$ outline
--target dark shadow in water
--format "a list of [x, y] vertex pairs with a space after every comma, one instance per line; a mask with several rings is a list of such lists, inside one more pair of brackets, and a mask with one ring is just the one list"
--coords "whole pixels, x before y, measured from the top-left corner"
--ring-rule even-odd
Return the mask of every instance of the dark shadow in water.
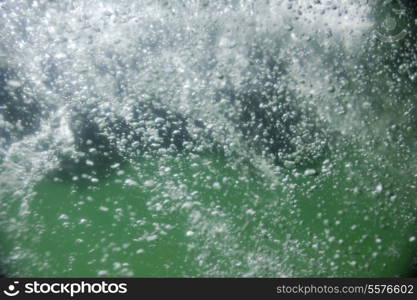
[[25, 98], [23, 94], [23, 85], [20, 81], [15, 73], [12, 69], [5, 67], [0, 67], [0, 112], [1, 116], [10, 126], [0, 126], [0, 147], [9, 145], [12, 142], [20, 139], [27, 135], [31, 134], [39, 128], [40, 124], [42, 109], [38, 103], [32, 99]]

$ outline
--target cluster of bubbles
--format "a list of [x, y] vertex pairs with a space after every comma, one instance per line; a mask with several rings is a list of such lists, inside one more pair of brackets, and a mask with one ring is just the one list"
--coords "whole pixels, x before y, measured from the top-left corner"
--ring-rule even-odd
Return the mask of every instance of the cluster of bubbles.
[[[375, 36], [376, 6], [365, 1], [224, 0], [154, 1], [111, 0], [99, 1], [10, 0], [0, 4], [0, 223], [11, 250], [1, 258], [14, 272], [32, 274], [31, 269], [13, 270], [15, 261], [31, 259], [41, 273], [70, 274], [78, 255], [71, 256], [66, 270], [50, 267], [51, 249], [42, 254], [33, 250], [49, 238], [46, 217], [36, 210], [36, 187], [46, 178], [70, 185], [72, 193], [80, 192], [80, 201], [62, 205], [82, 215], [87, 205], [94, 202], [98, 214], [107, 214], [108, 229], [99, 229], [103, 218], [74, 220], [65, 210], [57, 219], [64, 232], [80, 232], [75, 241], [79, 249], [100, 254], [88, 262], [98, 275], [132, 276], [142, 272], [132, 265], [149, 251], [179, 255], [178, 262], [165, 263], [159, 273], [150, 267], [144, 274], [188, 276], [287, 276], [367, 274], [372, 265], [358, 265], [378, 256], [388, 245], [377, 235], [383, 226], [392, 226], [405, 233], [415, 222], [416, 205], [408, 200], [415, 191], [415, 166], [417, 161], [415, 81], [417, 77], [417, 61], [412, 32], [397, 43], [385, 43]], [[111, 182], [130, 192], [133, 203], [126, 204], [118, 195], [109, 196], [97, 186]], [[357, 235], [341, 239], [340, 228], [353, 228], [363, 220], [371, 227], [356, 229]], [[30, 222], [37, 224], [41, 237], [30, 239], [28, 250], [18, 242], [31, 235]], [[96, 245], [87, 244], [90, 228], [95, 228], [101, 237]], [[359, 246], [370, 239], [377, 244], [352, 259]], [[111, 261], [111, 253], [126, 253], [125, 261]], [[383, 252], [395, 259], [396, 244], [393, 250]], [[119, 231], [109, 232], [113, 225]], [[81, 186], [88, 186], [84, 195]]]

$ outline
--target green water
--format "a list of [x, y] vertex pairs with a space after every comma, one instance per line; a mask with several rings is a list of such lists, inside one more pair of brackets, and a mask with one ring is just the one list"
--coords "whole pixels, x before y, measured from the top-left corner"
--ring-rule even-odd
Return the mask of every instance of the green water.
[[401, 168], [407, 156], [395, 151], [375, 152], [371, 155], [361, 146], [345, 142], [344, 153], [332, 153], [317, 169], [317, 174], [313, 176], [279, 170], [258, 170], [243, 162], [234, 164], [215, 156], [185, 156], [149, 158], [119, 167], [115, 173], [94, 183], [84, 179], [68, 182], [49, 176], [35, 186], [36, 195], [30, 200], [30, 213], [22, 219], [16, 207], [6, 232], [1, 233], [6, 269], [10, 275], [39, 276], [153, 276], [158, 277], [205, 276], [407, 276], [412, 268], [416, 251], [416, 220], [415, 183], [408, 170]]
[[[354, 277], [409, 276], [417, 264], [417, 238], [416, 165], [417, 161], [415, 88], [416, 70], [414, 15], [395, 17], [393, 13], [401, 7], [397, 1], [380, 4], [354, 4], [350, 1], [308, 3], [291, 1], [222, 1], [200, 5], [198, 1], [147, 2], [122, 0], [105, 3], [81, 1], [16, 1], [1, 5], [0, 81], [0, 271], [8, 276], [231, 277]], [[164, 147], [184, 134], [197, 139], [168, 149]], [[405, 29], [408, 36], [396, 41], [391, 38]], [[198, 154], [214, 147], [220, 154]], [[185, 130], [175, 130], [177, 113], [181, 115], [179, 126]], [[275, 163], [266, 158], [277, 149]], [[144, 113], [154, 102], [156, 107], [150, 114]], [[131, 159], [138, 151], [142, 156]]]

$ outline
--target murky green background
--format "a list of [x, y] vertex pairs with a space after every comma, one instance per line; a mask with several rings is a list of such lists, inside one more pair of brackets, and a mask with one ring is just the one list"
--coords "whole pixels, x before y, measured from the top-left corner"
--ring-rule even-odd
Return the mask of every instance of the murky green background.
[[[416, 210], [414, 180], [403, 170], [394, 168], [397, 160], [405, 159], [399, 152], [381, 156], [376, 153], [361, 153], [361, 147], [343, 141], [346, 152], [343, 156], [331, 156], [319, 167], [316, 175], [308, 176], [300, 172], [298, 176], [277, 174], [274, 181], [242, 163], [231, 169], [225, 162], [226, 158], [211, 156], [185, 156], [143, 159], [134, 164], [136, 168], [127, 166], [120, 168], [119, 172], [92, 185], [89, 181], [65, 182], [52, 175], [38, 184], [35, 189], [36, 193], [30, 204], [30, 214], [15, 232], [12, 227], [1, 235], [3, 257], [9, 257], [5, 265], [9, 275], [47, 276], [244, 276], [408, 276], [412, 269], [416, 251], [416, 243], [413, 238], [416, 234]], [[378, 163], [378, 157], [391, 160], [390, 169]], [[24, 256], [13, 262], [13, 253]], [[9, 219], [19, 218], [17, 214]]]
[[[409, 17], [395, 16], [396, 34], [404, 28], [409, 36], [401, 40], [389, 41], [376, 34], [382, 32], [390, 37], [391, 31], [383, 31], [385, 15], [401, 7], [399, 2], [382, 6], [364, 1], [316, 1], [309, 7], [306, 1], [153, 1], [40, 1], [3, 1], [0, 8], [0, 93], [0, 214], [0, 272], [9, 276], [76, 277], [95, 276], [184, 277], [352, 277], [410, 276], [415, 270], [417, 259], [417, 152], [415, 27]], [[154, 103], [163, 112], [183, 113], [184, 120], [192, 120], [187, 128], [195, 143], [189, 147], [164, 147], [160, 137], [176, 128], [167, 120], [141, 109]], [[274, 163], [265, 144], [271, 136], [277, 151]], [[102, 160], [107, 149], [115, 155], [110, 167]], [[286, 137], [271, 134], [273, 128], [294, 133]], [[245, 136], [241, 121], [251, 122]], [[131, 132], [143, 134], [141, 141], [131, 137]], [[239, 105], [250, 111], [240, 115]], [[251, 118], [251, 108], [260, 116]], [[222, 150], [210, 151], [214, 144]]]

